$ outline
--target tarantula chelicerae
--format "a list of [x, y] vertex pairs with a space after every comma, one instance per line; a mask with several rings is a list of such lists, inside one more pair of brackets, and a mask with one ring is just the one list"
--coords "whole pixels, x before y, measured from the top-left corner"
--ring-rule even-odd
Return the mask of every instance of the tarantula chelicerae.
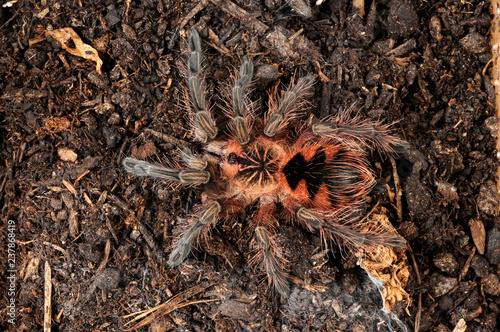
[[405, 146], [405, 142], [389, 134], [389, 126], [376, 122], [349, 117], [349, 111], [339, 116], [328, 118], [311, 125], [297, 120], [304, 113], [305, 99], [311, 95], [314, 79], [312, 74], [301, 78], [287, 89], [276, 102], [270, 102], [268, 114], [263, 121], [254, 118], [252, 108], [246, 97], [253, 76], [253, 62], [248, 59], [243, 62], [231, 91], [228, 103], [229, 130], [218, 136], [219, 131], [205, 96], [204, 82], [201, 76], [201, 39], [194, 29], [188, 36], [188, 47], [189, 55], [186, 72], [191, 110], [190, 116], [195, 138], [204, 145], [205, 154], [199, 158], [186, 148], [179, 152], [188, 169], [177, 169], [153, 164], [132, 158], [124, 158], [123, 167], [132, 174], [157, 178], [186, 185], [197, 184], [202, 185], [208, 197], [193, 217], [169, 256], [168, 265], [175, 267], [182, 263], [190, 253], [192, 247], [202, 236], [206, 236], [221, 218], [234, 218], [250, 206], [255, 206], [256, 210], [249, 222], [254, 231], [252, 244], [257, 252], [250, 263], [262, 266], [267, 274], [269, 283], [285, 298], [290, 291], [283, 265], [284, 256], [274, 236], [279, 224], [276, 214], [278, 206], [286, 222], [298, 222], [311, 231], [319, 231], [324, 239], [342, 240], [346, 244], [356, 246], [367, 245], [406, 246], [403, 238], [365, 227], [358, 222], [360, 211], [366, 199], [377, 183], [367, 160], [365, 148], [377, 148], [384, 153], [391, 153]]

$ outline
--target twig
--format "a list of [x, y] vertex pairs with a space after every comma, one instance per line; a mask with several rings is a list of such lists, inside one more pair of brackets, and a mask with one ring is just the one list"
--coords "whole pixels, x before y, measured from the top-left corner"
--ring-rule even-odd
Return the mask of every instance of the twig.
[[185, 141], [163, 133], [150, 129], [146, 128], [145, 130], [144, 128], [144, 132], [148, 133], [163, 140], [167, 143], [170, 143], [179, 147], [184, 147], [188, 145], [189, 145], [189, 143]]
[[402, 192], [399, 176], [397, 170], [397, 166], [395, 161], [393, 157], [389, 157], [393, 170], [393, 175], [396, 194], [396, 204], [397, 208], [398, 220], [401, 223], [403, 219], [402, 200], [401, 202]]
[[51, 273], [51, 268], [48, 261], [45, 261], [45, 273], [44, 278], [45, 276], [44, 287], [44, 332], [51, 332], [51, 325], [52, 321], [51, 310], [52, 310], [51, 305], [52, 282]]
[[472, 253], [470, 254], [459, 275], [458, 282], [460, 282], [467, 273], [470, 267], [471, 262], [473, 257], [474, 257], [476, 251], [476, 247], [473, 247], [472, 249]]
[[250, 14], [246, 11], [229, 0], [209, 0], [214, 4], [220, 7], [224, 11], [233, 16], [237, 18], [242, 22], [249, 24], [253, 27], [257, 33], [262, 34], [266, 32], [269, 28], [268, 26], [256, 19], [255, 19], [254, 15]]
[[202, 0], [191, 10], [181, 22], [179, 25], [178, 31], [182, 30], [192, 18], [205, 8], [208, 3], [208, 0]]
[[[422, 294], [420, 291], [418, 294], [418, 308], [417, 313], [415, 319], [415, 327], [414, 331], [417, 332], [420, 330], [420, 326], [422, 309]], [[421, 285], [421, 279], [419, 274], [419, 270], [412, 250], [411, 247], [408, 246], [411, 259], [412, 259], [412, 264], [415, 271], [418, 284]]]
[[[136, 316], [131, 320], [124, 324], [128, 325], [139, 320], [141, 320], [135, 325], [125, 331], [135, 330], [149, 324], [157, 318], [168, 314], [171, 312], [183, 307], [195, 304], [212, 302], [222, 300], [220, 299], [205, 299], [190, 301], [186, 301], [191, 297], [200, 293], [214, 284], [206, 286], [198, 285], [192, 288], [178, 294], [169, 299], [165, 302], [153, 308], [133, 313], [122, 317], [124, 319]], [[151, 315], [157, 311], [159, 311], [158, 315]]]
[[[491, 9], [493, 17], [490, 27], [491, 31], [491, 40], [492, 50], [493, 68], [492, 67], [493, 74], [493, 82], [495, 89], [495, 104], [497, 120], [500, 126], [500, 0], [491, 0]], [[500, 150], [500, 129], [497, 132], [497, 139], [496, 146], [497, 154]], [[500, 166], [497, 170], [497, 190], [500, 190]]]
[[46, 241], [44, 241], [43, 244], [50, 246], [56, 250], [60, 251], [64, 255], [66, 256], [66, 252], [63, 248], [59, 246]]
[[109, 238], [108, 239], [106, 243], [104, 254], [104, 257], [101, 263], [95, 273], [96, 276], [100, 274], [105, 268], [107, 264], [109, 257], [111, 246], [111, 242]]

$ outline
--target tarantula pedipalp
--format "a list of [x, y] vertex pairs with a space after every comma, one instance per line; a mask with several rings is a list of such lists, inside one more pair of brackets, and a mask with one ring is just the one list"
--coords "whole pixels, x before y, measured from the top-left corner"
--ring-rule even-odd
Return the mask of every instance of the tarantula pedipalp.
[[[182, 263], [190, 253], [192, 247], [202, 236], [206, 236], [221, 218], [234, 218], [251, 205], [257, 207], [250, 221], [254, 231], [253, 244], [257, 252], [250, 263], [263, 267], [270, 282], [281, 296], [286, 297], [290, 290], [283, 267], [283, 253], [274, 236], [279, 224], [276, 214], [278, 204], [287, 217], [285, 222], [296, 221], [311, 231], [319, 231], [325, 239], [341, 240], [348, 245], [383, 245], [402, 248], [407, 242], [399, 236], [368, 229], [358, 222], [359, 212], [367, 197], [376, 185], [376, 181], [367, 159], [365, 149], [376, 148], [385, 153], [391, 153], [405, 146], [405, 142], [389, 134], [389, 126], [356, 117], [351, 118], [349, 112], [311, 124], [302, 123], [296, 128], [289, 128], [303, 111], [305, 99], [312, 94], [314, 75], [303, 77], [289, 87], [275, 103], [271, 103], [267, 117], [262, 121], [253, 121], [245, 93], [251, 83], [253, 72], [253, 62], [247, 59], [243, 63], [231, 92], [230, 131], [220, 134], [205, 98], [204, 83], [201, 77], [201, 39], [194, 29], [188, 36], [187, 82], [191, 106], [190, 116], [195, 138], [205, 145], [203, 157], [194, 156], [189, 149], [181, 150], [181, 156], [188, 169], [177, 169], [153, 164], [132, 158], [124, 158], [123, 165], [126, 170], [135, 175], [152, 177], [183, 184], [202, 184], [209, 198], [192, 218], [190, 224], [179, 239], [167, 262], [172, 268]], [[293, 129], [298, 133], [296, 139], [292, 138]]]

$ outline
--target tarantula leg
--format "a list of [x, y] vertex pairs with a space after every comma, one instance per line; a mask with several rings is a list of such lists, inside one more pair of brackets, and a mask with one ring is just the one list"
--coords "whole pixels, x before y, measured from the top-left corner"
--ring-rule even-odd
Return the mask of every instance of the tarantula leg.
[[186, 230], [180, 238], [175, 248], [169, 256], [168, 263], [169, 267], [176, 267], [182, 263], [190, 253], [192, 245], [199, 237], [204, 228], [216, 219], [221, 210], [221, 206], [218, 202], [214, 201], [199, 213], [198, 217], [194, 223]]
[[238, 142], [243, 145], [247, 144], [250, 140], [250, 125], [247, 121], [246, 107], [244, 98], [245, 96], [245, 91], [249, 85], [253, 76], [253, 72], [254, 68], [253, 63], [250, 59], [246, 59], [240, 68], [238, 77], [232, 90], [233, 118], [234, 129]]
[[358, 116], [349, 119], [350, 110], [338, 116], [328, 119], [324, 122], [312, 125], [312, 132], [316, 135], [325, 137], [336, 140], [342, 140], [346, 142], [352, 142], [359, 143], [364, 146], [367, 145], [378, 148], [379, 150], [389, 154], [398, 153], [402, 153], [408, 149], [408, 143], [390, 134], [390, 126], [377, 121], [364, 120], [360, 120]]
[[181, 156], [183, 161], [191, 168], [198, 170], [205, 170], [208, 164], [208, 162], [207, 161], [192, 154], [189, 148], [185, 147], [185, 148], [181, 150]]
[[191, 30], [191, 31], [188, 37], [188, 44], [189, 56], [187, 64], [187, 75], [188, 87], [194, 111], [194, 123], [195, 135], [197, 139], [204, 143], [206, 143], [209, 138], [212, 139], [216, 137], [218, 130], [207, 105], [205, 97], [203, 82], [200, 78], [201, 66], [201, 40], [197, 30]]
[[210, 180], [210, 173], [202, 170], [179, 170], [153, 164], [133, 158], [128, 157], [123, 159], [122, 163], [126, 171], [138, 176], [147, 176], [164, 180], [179, 182], [186, 184], [193, 184], [197, 183], [202, 184], [207, 184]]
[[349, 243], [357, 246], [366, 245], [381, 245], [393, 247], [406, 247], [406, 241], [402, 237], [390, 234], [362, 233], [346, 225], [333, 222], [327, 222], [312, 211], [306, 208], [302, 207], [297, 210], [296, 216], [305, 223], [311, 229], [325, 230], [335, 237], [337, 237]]
[[300, 78], [296, 84], [291, 86], [285, 93], [278, 103], [277, 105], [270, 105], [269, 117], [266, 121], [266, 125], [264, 129], [264, 134], [269, 137], [273, 137], [286, 127], [291, 119], [298, 113], [300, 113], [300, 105], [308, 95], [312, 92], [312, 88], [314, 83], [314, 76], [310, 74], [301, 78]]
[[281, 255], [273, 237], [271, 236], [266, 228], [262, 226], [255, 227], [255, 239], [259, 251], [255, 258], [256, 260], [260, 260], [266, 272], [269, 279], [269, 283], [273, 285], [277, 292], [284, 298], [288, 297], [290, 290], [288, 283], [278, 260]]

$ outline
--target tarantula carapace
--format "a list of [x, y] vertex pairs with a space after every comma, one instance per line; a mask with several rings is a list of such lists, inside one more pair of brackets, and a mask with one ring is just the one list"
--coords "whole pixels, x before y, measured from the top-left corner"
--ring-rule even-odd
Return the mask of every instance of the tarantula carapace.
[[[253, 76], [253, 62], [247, 59], [243, 62], [230, 93], [228, 104], [229, 129], [220, 134], [205, 96], [206, 92], [201, 74], [201, 39], [194, 29], [188, 36], [188, 57], [186, 73], [191, 112], [190, 117], [195, 138], [204, 145], [204, 154], [198, 157], [185, 147], [180, 154], [188, 169], [179, 169], [157, 165], [132, 158], [124, 158], [123, 167], [132, 174], [157, 178], [182, 184], [198, 184], [203, 186], [207, 197], [178, 240], [167, 262], [173, 268], [182, 263], [189, 254], [193, 245], [202, 237], [208, 237], [210, 231], [221, 218], [235, 218], [248, 207], [256, 207], [249, 223], [253, 230], [252, 244], [256, 252], [251, 263], [262, 267], [267, 274], [269, 283], [285, 298], [290, 291], [283, 265], [284, 257], [275, 235], [281, 221], [298, 223], [313, 231], [319, 231], [325, 240], [332, 239], [354, 246], [368, 245], [405, 246], [405, 240], [398, 236], [375, 230], [359, 222], [359, 214], [366, 199], [377, 183], [368, 162], [365, 149], [377, 148], [384, 153], [391, 153], [405, 146], [405, 142], [389, 134], [389, 125], [361, 119], [357, 116], [351, 118], [349, 112], [314, 123], [300, 121], [308, 97], [312, 96], [313, 74], [301, 78], [287, 89], [276, 102], [270, 102], [268, 113], [264, 120], [254, 118], [252, 108], [246, 96]], [[276, 214], [282, 211], [280, 219]]]

